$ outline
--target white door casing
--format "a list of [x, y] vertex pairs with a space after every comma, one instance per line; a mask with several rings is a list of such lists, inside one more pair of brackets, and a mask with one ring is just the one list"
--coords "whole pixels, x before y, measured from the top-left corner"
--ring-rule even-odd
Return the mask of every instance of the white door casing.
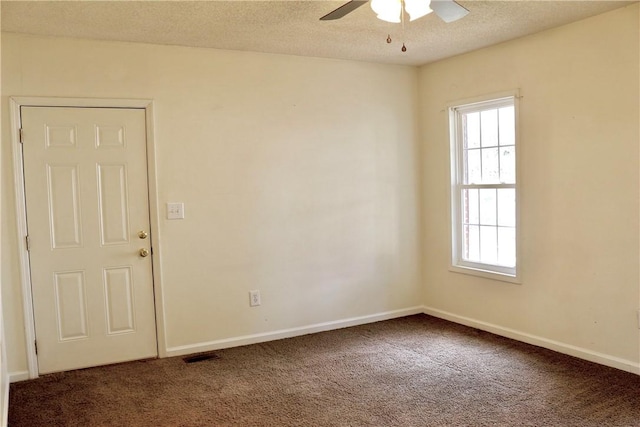
[[21, 111], [25, 192], [34, 319], [38, 348], [39, 373], [55, 372], [157, 356], [152, 264], [150, 256], [140, 256], [140, 249], [151, 250], [150, 237], [140, 238], [138, 232], [150, 233], [146, 156], [145, 109], [34, 107], [22, 106]]

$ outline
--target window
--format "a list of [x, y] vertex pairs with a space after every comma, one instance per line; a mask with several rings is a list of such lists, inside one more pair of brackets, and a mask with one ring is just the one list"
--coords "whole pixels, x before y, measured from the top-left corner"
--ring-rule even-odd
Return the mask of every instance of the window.
[[517, 135], [516, 130], [516, 95], [511, 95], [450, 107], [452, 184], [451, 189], [452, 221], [452, 270], [510, 281], [517, 282], [517, 254], [518, 240], [516, 160]]

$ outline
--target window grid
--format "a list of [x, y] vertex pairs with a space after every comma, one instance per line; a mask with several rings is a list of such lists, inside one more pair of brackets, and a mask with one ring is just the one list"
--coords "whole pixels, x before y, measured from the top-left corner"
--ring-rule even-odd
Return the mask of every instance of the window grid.
[[[506, 185], [466, 185], [462, 186], [462, 205], [465, 210], [462, 216], [463, 242], [463, 260], [472, 260], [470, 253], [471, 246], [469, 232], [470, 227], [491, 227], [496, 229], [495, 238], [495, 246], [497, 249], [497, 260], [494, 264], [506, 267], [515, 267], [515, 263], [501, 263], [501, 246], [499, 243], [500, 230], [512, 230], [515, 235], [516, 226], [511, 226], [501, 225], [500, 215], [498, 189], [515, 189], [515, 185], [510, 184]], [[496, 189], [495, 206], [496, 217], [495, 224], [484, 222], [479, 214], [477, 221], [471, 221], [471, 216], [470, 212], [471, 204], [469, 193], [470, 189]], [[478, 239], [478, 259], [483, 259], [481, 240]], [[476, 197], [475, 203], [477, 206], [477, 211], [480, 212], [480, 197]], [[503, 247], [502, 252], [506, 251]]]

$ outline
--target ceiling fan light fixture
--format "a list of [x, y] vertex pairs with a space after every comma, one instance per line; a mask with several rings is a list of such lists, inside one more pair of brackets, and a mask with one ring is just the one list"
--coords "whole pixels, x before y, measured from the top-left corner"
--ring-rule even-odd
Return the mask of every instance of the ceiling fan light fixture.
[[371, 0], [370, 5], [372, 9], [377, 15], [378, 19], [388, 22], [395, 23], [401, 23], [402, 4], [402, 0]]
[[411, 21], [418, 19], [434, 11], [430, 7], [431, 0], [371, 0], [370, 5], [372, 9], [377, 15], [378, 19], [388, 22], [395, 23], [400, 23], [403, 5], [405, 10], [409, 15]]
[[404, 0], [404, 4], [406, 12], [410, 15], [410, 21], [414, 21], [434, 11], [430, 7], [431, 0]]

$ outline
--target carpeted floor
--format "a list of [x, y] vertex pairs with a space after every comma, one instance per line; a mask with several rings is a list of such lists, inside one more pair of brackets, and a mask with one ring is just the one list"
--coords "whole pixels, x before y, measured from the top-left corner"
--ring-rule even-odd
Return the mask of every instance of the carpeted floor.
[[12, 384], [10, 388], [9, 426], [315, 426], [626, 426], [640, 426], [640, 376], [591, 363], [424, 315], [408, 317], [329, 332], [217, 351], [217, 358], [192, 363], [176, 358], [142, 361], [44, 376], [39, 379]]

